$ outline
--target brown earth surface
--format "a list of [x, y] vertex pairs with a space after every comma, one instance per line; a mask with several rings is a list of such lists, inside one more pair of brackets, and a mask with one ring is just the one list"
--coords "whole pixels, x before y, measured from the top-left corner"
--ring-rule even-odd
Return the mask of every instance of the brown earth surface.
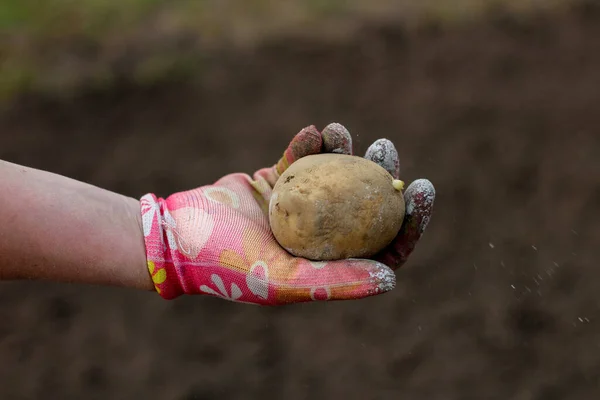
[[253, 170], [273, 163], [296, 131], [306, 125], [341, 121], [354, 134], [356, 152], [363, 153], [372, 141], [383, 136], [396, 141], [405, 181], [427, 176], [437, 187], [435, 214], [425, 236], [405, 268], [398, 272], [398, 286], [394, 292], [360, 301], [308, 304], [278, 308], [260, 308], [201, 297], [164, 301], [154, 294], [111, 288], [35, 283], [4, 283], [0, 292], [0, 399], [456, 399], [592, 399], [600, 396], [600, 132], [600, 9], [588, 6], [569, 12], [517, 20], [505, 16], [441, 31], [432, 24], [411, 32], [398, 26], [370, 27], [343, 43], [280, 39], [247, 54], [217, 54], [203, 65], [203, 78], [195, 85], [175, 81], [144, 89], [125, 82], [107, 93], [92, 92], [64, 100], [26, 96], [0, 116], [0, 158], [62, 174], [136, 197], [150, 191], [163, 195], [212, 182], [227, 173]]

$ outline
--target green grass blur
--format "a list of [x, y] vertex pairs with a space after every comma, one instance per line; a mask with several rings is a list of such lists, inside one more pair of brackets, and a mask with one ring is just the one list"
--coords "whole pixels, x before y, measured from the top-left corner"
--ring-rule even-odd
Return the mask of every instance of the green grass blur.
[[[425, 0], [418, 2], [407, 0], [394, 1], [390, 0], [290, 0], [286, 1], [264, 0], [171, 0], [4, 0], [0, 6], [0, 55], [0, 98], [5, 100], [26, 91], [38, 91], [54, 93], [75, 90], [82, 85], [103, 87], [112, 84], [120, 73], [141, 84], [158, 81], [173, 75], [199, 73], [198, 60], [202, 53], [214, 47], [231, 46], [247, 46], [259, 43], [266, 38], [284, 34], [337, 37], [345, 35], [365, 21], [398, 21], [409, 26], [425, 20], [442, 24], [457, 23], [475, 18], [494, 7], [502, 7], [505, 11], [519, 13], [535, 8], [556, 6], [569, 0], [546, 0], [542, 2], [531, 0]], [[193, 44], [183, 47], [176, 45], [184, 39]]]

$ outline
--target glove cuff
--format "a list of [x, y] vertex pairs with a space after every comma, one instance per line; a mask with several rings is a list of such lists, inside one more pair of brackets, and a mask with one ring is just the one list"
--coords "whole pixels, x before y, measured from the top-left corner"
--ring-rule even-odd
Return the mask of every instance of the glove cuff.
[[140, 205], [143, 225], [143, 229], [146, 252], [147, 266], [157, 292], [163, 298], [169, 300], [178, 297], [184, 293], [170, 250], [164, 227], [166, 223], [164, 218], [165, 200], [149, 192], [140, 199]]

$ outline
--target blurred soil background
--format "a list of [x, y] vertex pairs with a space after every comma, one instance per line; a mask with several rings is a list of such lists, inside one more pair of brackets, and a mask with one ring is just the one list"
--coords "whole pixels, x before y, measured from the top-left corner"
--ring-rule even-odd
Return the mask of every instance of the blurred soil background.
[[398, 287], [394, 292], [361, 301], [309, 304], [278, 308], [258, 308], [206, 297], [182, 298], [167, 303], [154, 294], [111, 288], [34, 283], [3, 283], [0, 289], [0, 399], [508, 399], [522, 400], [593, 399], [600, 397], [600, 37], [600, 6], [597, 1], [346, 1], [196, 1], [4, 0], [0, 6], [0, 155], [2, 159], [58, 173], [139, 198], [148, 191], [163, 195], [207, 184], [230, 172], [250, 172], [275, 162], [293, 135], [305, 125], [341, 122], [353, 133], [356, 153], [363, 153], [375, 138], [390, 137], [399, 148], [403, 180], [428, 177], [438, 189], [434, 217], [407, 266], [398, 272]]

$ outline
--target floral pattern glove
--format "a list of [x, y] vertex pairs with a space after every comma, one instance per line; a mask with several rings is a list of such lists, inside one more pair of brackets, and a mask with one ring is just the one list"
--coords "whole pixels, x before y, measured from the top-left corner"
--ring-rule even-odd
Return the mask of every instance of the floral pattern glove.
[[[301, 157], [322, 152], [352, 153], [352, 142], [349, 132], [340, 124], [330, 124], [320, 133], [313, 125], [303, 129], [294, 138], [276, 165], [258, 171], [252, 176], [241, 173], [227, 175], [213, 184], [174, 194], [164, 199], [150, 193], [141, 198], [141, 209], [148, 267], [157, 291], [164, 299], [173, 299], [183, 294], [201, 294], [215, 296], [233, 301], [261, 305], [278, 305], [309, 301], [358, 299], [387, 292], [395, 287], [395, 275], [393, 270], [404, 263], [428, 222], [431, 207], [408, 199], [406, 223], [397, 241], [373, 260], [357, 259], [316, 262], [292, 256], [278, 244], [271, 232], [268, 219], [268, 206], [274, 184], [286, 168]], [[391, 142], [384, 139], [374, 143], [365, 156], [376, 162], [398, 177], [398, 156]], [[412, 190], [414, 198], [424, 197], [422, 188], [410, 185], [406, 194]], [[414, 218], [410, 212], [419, 211], [420, 217]], [[432, 204], [433, 186], [429, 198]]]

